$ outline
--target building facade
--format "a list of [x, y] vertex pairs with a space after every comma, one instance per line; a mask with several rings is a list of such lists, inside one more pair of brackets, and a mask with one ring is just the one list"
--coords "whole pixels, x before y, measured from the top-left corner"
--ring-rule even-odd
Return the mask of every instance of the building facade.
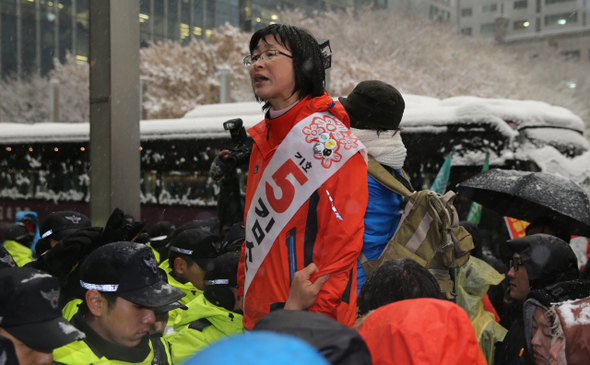
[[567, 60], [583, 60], [590, 63], [590, 0], [389, 0], [388, 8], [393, 10], [402, 9], [456, 25], [463, 34], [496, 40], [518, 52], [525, 52], [532, 55], [541, 53], [550, 48], [557, 49]]
[[[53, 67], [53, 60], [58, 59], [64, 63], [68, 51], [80, 62], [88, 62], [88, 29], [89, 0], [0, 0], [0, 74], [4, 76], [14, 74], [20, 76], [30, 74], [46, 75]], [[135, 0], [140, 2], [140, 44], [145, 47], [151, 42], [156, 42], [168, 39], [187, 43], [194, 38], [206, 39], [211, 36], [213, 29], [227, 23], [247, 31], [254, 31], [272, 23], [281, 22], [279, 9], [299, 8], [305, 11], [345, 9], [353, 5], [353, 0], [284, 0], [280, 1], [268, 0]]]

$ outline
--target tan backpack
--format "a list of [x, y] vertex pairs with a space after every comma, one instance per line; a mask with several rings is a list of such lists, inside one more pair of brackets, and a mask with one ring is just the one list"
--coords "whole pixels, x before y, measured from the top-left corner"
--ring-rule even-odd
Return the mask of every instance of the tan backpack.
[[[474, 247], [472, 237], [463, 227], [459, 226], [459, 221], [456, 209], [453, 204], [456, 194], [450, 191], [443, 195], [427, 190], [411, 192], [397, 180], [393, 182], [388, 180], [387, 188], [409, 198], [396, 231], [378, 259], [369, 261], [362, 254], [359, 258], [365, 271], [368, 276], [383, 263], [390, 260], [404, 258], [409, 258], [419, 263], [426, 268], [435, 276], [447, 298], [454, 298], [453, 285], [448, 269], [463, 266], [469, 259], [469, 253]], [[373, 172], [377, 171], [377, 174], [370, 174], [378, 181], [386, 177], [378, 168], [382, 166], [375, 166], [376, 161], [370, 161], [369, 166], [371, 172], [371, 162], [373, 162]]]

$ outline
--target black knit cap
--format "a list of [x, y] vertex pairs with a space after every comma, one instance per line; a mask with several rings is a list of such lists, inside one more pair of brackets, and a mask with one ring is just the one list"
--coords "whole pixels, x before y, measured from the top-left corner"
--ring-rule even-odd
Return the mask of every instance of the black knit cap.
[[173, 287], [164, 281], [158, 269], [158, 265], [151, 248], [134, 242], [114, 242], [100, 247], [93, 251], [83, 262], [80, 269], [80, 285], [85, 289], [94, 289], [100, 292], [111, 292], [133, 303], [152, 308], [165, 306], [182, 298], [186, 295], [178, 289]]
[[358, 129], [381, 130], [394, 130], [398, 129], [400, 123], [405, 109], [405, 103], [403, 97], [396, 88], [384, 82], [376, 80], [368, 80], [359, 83], [346, 98], [342, 97], [338, 99], [341, 102], [350, 118], [351, 127]]

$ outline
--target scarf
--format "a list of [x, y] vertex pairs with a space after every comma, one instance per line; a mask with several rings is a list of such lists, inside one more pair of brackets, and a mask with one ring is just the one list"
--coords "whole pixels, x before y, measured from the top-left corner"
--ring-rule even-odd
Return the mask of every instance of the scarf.
[[407, 152], [400, 135], [399, 131], [393, 135], [390, 134], [391, 131], [382, 132], [379, 136], [376, 131], [352, 128], [350, 129], [359, 139], [367, 149], [368, 154], [377, 160], [381, 164], [396, 169], [400, 169], [403, 167]]

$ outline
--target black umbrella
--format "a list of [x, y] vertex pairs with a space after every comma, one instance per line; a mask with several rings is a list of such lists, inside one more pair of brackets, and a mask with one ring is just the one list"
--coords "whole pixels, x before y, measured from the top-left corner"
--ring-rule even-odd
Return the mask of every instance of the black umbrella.
[[538, 218], [548, 217], [568, 226], [573, 235], [590, 236], [590, 197], [586, 191], [572, 180], [556, 175], [539, 172], [530, 172], [511, 170], [492, 169], [477, 175], [459, 184], [458, 194], [468, 199], [476, 202], [502, 215], [531, 222]]

